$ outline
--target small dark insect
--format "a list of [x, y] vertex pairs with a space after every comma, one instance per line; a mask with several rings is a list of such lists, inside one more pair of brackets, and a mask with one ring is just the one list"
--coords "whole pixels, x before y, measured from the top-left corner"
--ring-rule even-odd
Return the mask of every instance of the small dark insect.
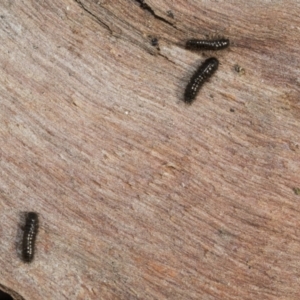
[[212, 57], [204, 61], [204, 62], [198, 69], [191, 78], [185, 90], [184, 99], [185, 102], [191, 104], [195, 98], [199, 90], [205, 81], [217, 70], [219, 63], [219, 62], [216, 58]]
[[22, 258], [24, 262], [30, 262], [33, 260], [34, 254], [34, 249], [36, 237], [38, 230], [38, 214], [34, 212], [28, 212], [26, 216], [26, 220], [25, 222], [23, 239], [22, 244]]
[[192, 39], [187, 41], [186, 44], [186, 49], [199, 50], [218, 50], [223, 49], [229, 46], [230, 42], [229, 43], [229, 39], [226, 39], [222, 38], [224, 39], [206, 40]]
[[156, 38], [152, 38], [151, 41], [151, 45], [153, 46], [157, 46], [158, 44], [158, 39]]

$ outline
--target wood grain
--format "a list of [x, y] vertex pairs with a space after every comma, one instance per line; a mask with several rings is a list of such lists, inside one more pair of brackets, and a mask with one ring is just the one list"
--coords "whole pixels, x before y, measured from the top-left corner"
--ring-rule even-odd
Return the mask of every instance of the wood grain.
[[[0, 5], [0, 141], [0, 206], [1, 216], [0, 237], [0, 284], [15, 291], [27, 300], [54, 299], [262, 299], [299, 299], [300, 253], [299, 177], [300, 171], [300, 56], [299, 51], [300, 29], [300, 5], [295, 1], [245, 1], [148, 0], [144, 1], [68, 0], [3, 0]], [[36, 211], [40, 217], [40, 228], [37, 238], [35, 260], [30, 264], [24, 264], [19, 258], [18, 246], [22, 235], [20, 215], [26, 211]], [[218, 71], [203, 88], [191, 107], [183, 103], [183, 93], [189, 79], [201, 62], [211, 55], [217, 56], [221, 64]], [[214, 36], [229, 37], [231, 47], [218, 52], [191, 52], [183, 48], [188, 38], [205, 38]], [[151, 40], [158, 38], [158, 46], [151, 46]]]

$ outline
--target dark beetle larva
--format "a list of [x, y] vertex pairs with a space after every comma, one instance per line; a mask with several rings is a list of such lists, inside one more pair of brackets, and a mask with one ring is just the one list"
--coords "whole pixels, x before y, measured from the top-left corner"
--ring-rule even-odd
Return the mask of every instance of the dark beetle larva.
[[229, 46], [229, 39], [226, 39], [222, 38], [224, 39], [206, 40], [192, 39], [187, 41], [186, 44], [186, 49], [199, 50], [218, 50], [223, 49]]
[[28, 212], [26, 216], [26, 220], [24, 228], [24, 232], [22, 244], [22, 259], [26, 262], [31, 262], [34, 256], [34, 251], [35, 241], [38, 230], [38, 217], [37, 213], [33, 212]]
[[184, 101], [187, 103], [191, 104], [195, 98], [200, 88], [207, 79], [217, 70], [219, 63], [217, 59], [213, 57], [207, 59], [198, 69], [191, 78], [186, 88], [184, 96]]

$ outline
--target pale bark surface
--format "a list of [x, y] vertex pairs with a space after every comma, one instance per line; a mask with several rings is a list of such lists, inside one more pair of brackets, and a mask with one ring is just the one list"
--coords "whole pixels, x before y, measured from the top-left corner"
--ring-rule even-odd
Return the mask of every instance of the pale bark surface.
[[[143, 9], [138, 1], [122, 0], [77, 0], [2, 0], [0, 4], [0, 141], [0, 210], [1, 214], [0, 237], [0, 284], [15, 291], [27, 300], [56, 299], [206, 299], [300, 299], [300, 189], [300, 70], [300, 3], [296, 1], [247, 1], [147, 0]], [[184, 89], [191, 75], [202, 61], [212, 55], [221, 60], [219, 70], [203, 88], [191, 106], [185, 105], [182, 100]], [[22, 233], [21, 227], [23, 211], [37, 211], [40, 216], [40, 228], [37, 239], [35, 260], [30, 264], [21, 262], [18, 248]], [[185, 39], [211, 37], [218, 35], [228, 37], [232, 43], [230, 48], [217, 52], [192, 52], [184, 49]], [[150, 43], [153, 36], [159, 39], [159, 49]]]

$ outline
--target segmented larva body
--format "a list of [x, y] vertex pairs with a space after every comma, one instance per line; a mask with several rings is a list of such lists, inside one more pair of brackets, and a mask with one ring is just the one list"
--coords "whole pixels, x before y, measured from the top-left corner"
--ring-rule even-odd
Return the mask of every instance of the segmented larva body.
[[186, 42], [186, 49], [197, 50], [218, 50], [223, 49], [228, 47], [230, 43], [229, 40], [230, 39], [221, 38], [223, 39], [207, 40], [191, 39]]
[[212, 57], [204, 61], [204, 62], [198, 69], [191, 78], [185, 90], [184, 99], [185, 102], [191, 104], [195, 98], [199, 90], [205, 81], [217, 70], [219, 63], [219, 62], [216, 58]]
[[24, 232], [22, 246], [22, 257], [23, 261], [27, 262], [31, 262], [33, 260], [34, 254], [34, 250], [36, 237], [38, 230], [39, 223], [38, 221], [38, 217], [37, 213], [33, 212], [28, 212], [26, 216], [26, 220], [24, 228]]

